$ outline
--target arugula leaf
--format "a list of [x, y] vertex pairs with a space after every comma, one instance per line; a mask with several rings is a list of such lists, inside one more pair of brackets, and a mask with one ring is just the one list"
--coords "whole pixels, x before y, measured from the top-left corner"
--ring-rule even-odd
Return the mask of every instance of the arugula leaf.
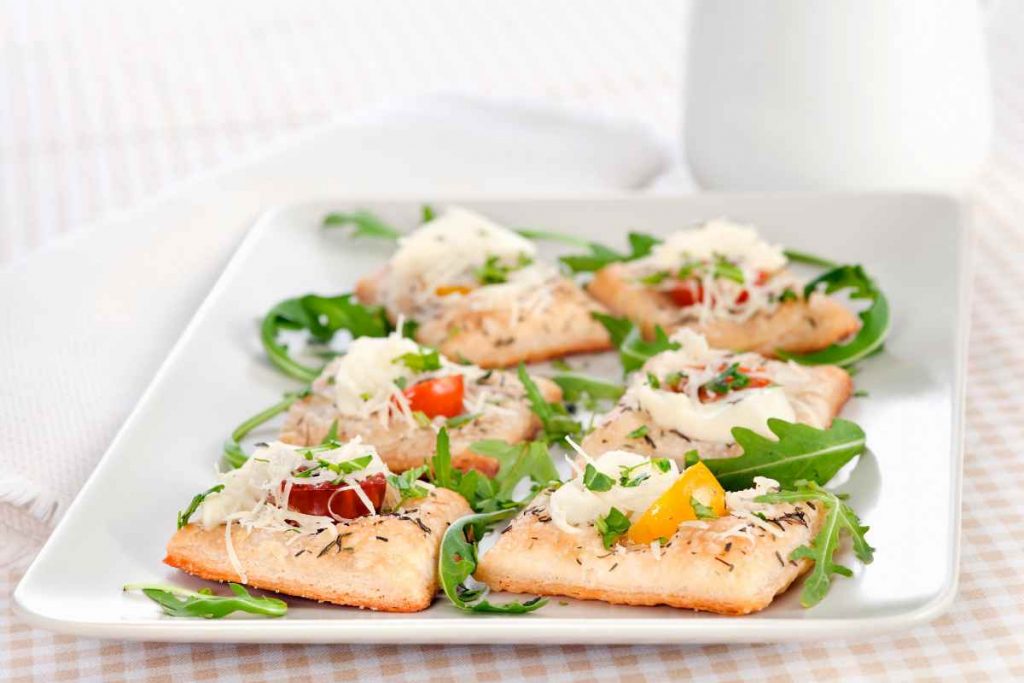
[[806, 558], [814, 561], [814, 567], [805, 580], [801, 596], [801, 604], [805, 607], [811, 607], [822, 600], [830, 588], [832, 573], [848, 577], [853, 575], [849, 568], [834, 562], [834, 557], [839, 545], [840, 537], [843, 531], [850, 536], [856, 557], [864, 564], [872, 563], [874, 550], [866, 541], [867, 526], [863, 526], [856, 514], [838, 495], [819, 486], [813, 482], [796, 482], [796, 490], [785, 490], [758, 496], [754, 501], [761, 503], [790, 503], [813, 501], [821, 503], [828, 511], [823, 525], [809, 546], [800, 546], [791, 553], [789, 559], [798, 560]]
[[614, 485], [614, 480], [607, 475], [597, 470], [592, 464], [588, 463], [585, 468], [583, 478], [583, 485], [588, 489], [592, 491], [599, 492], [609, 491]]
[[809, 298], [822, 284], [826, 295], [845, 289], [850, 289], [850, 299], [871, 301], [870, 305], [858, 314], [862, 323], [860, 329], [852, 339], [844, 343], [835, 343], [822, 350], [803, 354], [792, 353], [780, 350], [776, 352], [779, 358], [809, 365], [828, 364], [849, 366], [879, 351], [882, 347], [891, 329], [890, 313], [888, 300], [861, 265], [842, 265], [828, 271], [808, 283], [804, 289], [804, 299]]
[[577, 373], [564, 373], [551, 378], [563, 391], [563, 401], [577, 401], [587, 399], [616, 401], [621, 397], [625, 390], [623, 386]]
[[449, 429], [457, 429], [471, 422], [477, 418], [480, 417], [481, 413], [469, 413], [450, 418], [445, 421], [445, 426]]
[[351, 237], [366, 237], [396, 241], [401, 237], [402, 233], [368, 211], [357, 211], [351, 213], [337, 212], [328, 214], [323, 221], [323, 227], [327, 228], [353, 226]]
[[[295, 402], [309, 395], [311, 390], [307, 387], [298, 391], [285, 393], [280, 401], [249, 418], [236, 427], [223, 445], [224, 460], [232, 469], [240, 467], [246, 461], [248, 457], [241, 448], [240, 443], [252, 430], [285, 411]], [[336, 422], [332, 427], [336, 437]]]
[[611, 549], [617, 540], [629, 530], [631, 524], [627, 516], [616, 508], [612, 507], [607, 515], [603, 517], [598, 517], [595, 522], [595, 528], [600, 535], [605, 549]]
[[280, 331], [305, 329], [316, 342], [328, 343], [337, 331], [346, 329], [354, 336], [385, 337], [393, 330], [382, 307], [362, 305], [353, 300], [354, 295], [323, 296], [308, 294], [303, 296], [282, 301], [271, 308], [261, 323], [261, 340], [270, 361], [286, 374], [300, 380], [310, 382], [320, 374], [321, 369], [303, 365], [290, 357], [287, 347], [276, 339]]
[[390, 474], [387, 477], [388, 482], [399, 492], [401, 501], [424, 497], [428, 493], [427, 489], [420, 485], [419, 479], [428, 471], [428, 467], [424, 465], [405, 471], [398, 475]]
[[438, 563], [438, 575], [442, 590], [455, 607], [464, 611], [483, 613], [523, 614], [536, 610], [548, 603], [547, 599], [538, 597], [522, 602], [512, 602], [501, 604], [493, 604], [483, 599], [490, 590], [485, 586], [478, 589], [470, 589], [463, 584], [476, 569], [478, 564], [478, 543], [487, 528], [512, 517], [519, 512], [517, 508], [465, 516], [454, 522], [446, 531], [441, 542]]
[[698, 520], [713, 520], [718, 518], [712, 507], [703, 504], [695, 497], [691, 495], [690, 504]]
[[828, 259], [797, 250], [785, 249], [784, 253], [788, 260], [794, 262], [831, 269], [839, 266], [839, 264]]
[[659, 238], [642, 233], [630, 232], [628, 236], [630, 250], [629, 254], [623, 254], [595, 242], [586, 243], [589, 253], [582, 255], [562, 256], [559, 260], [563, 263], [574, 273], [597, 271], [614, 262], [631, 261], [649, 255], [653, 247], [661, 242]]
[[517, 376], [524, 388], [532, 411], [540, 419], [542, 426], [540, 437], [545, 443], [561, 442], [565, 437], [578, 434], [582, 429], [580, 423], [574, 420], [568, 414], [562, 404], [554, 404], [546, 401], [532, 379], [526, 371], [524, 363], [520, 363], [517, 372]]
[[416, 373], [423, 373], [438, 370], [442, 368], [439, 352], [432, 349], [421, 348], [419, 352], [410, 352], [403, 354], [392, 361], [393, 364], [403, 364], [410, 370]]
[[174, 617], [222, 618], [236, 611], [240, 611], [263, 616], [278, 617], [285, 615], [287, 611], [287, 603], [277, 598], [253, 596], [242, 585], [235, 583], [228, 584], [233, 596], [217, 596], [208, 589], [197, 591], [191, 591], [173, 586], [158, 584], [128, 584], [123, 587], [123, 591], [140, 591], [162, 607], [165, 614]]
[[640, 369], [647, 360], [657, 354], [667, 350], [675, 350], [680, 348], [680, 344], [672, 341], [660, 326], [656, 326], [654, 339], [646, 342], [635, 324], [625, 318], [620, 318], [597, 312], [592, 312], [592, 317], [603, 325], [609, 333], [613, 343], [619, 350], [620, 359], [624, 372], [628, 373]]
[[743, 450], [742, 455], [731, 458], [702, 460], [726, 490], [740, 490], [753, 487], [753, 476], [762, 476], [774, 479], [786, 488], [801, 480], [809, 480], [825, 485], [849, 460], [865, 451], [865, 433], [856, 423], [837, 418], [828, 429], [820, 430], [806, 425], [769, 418], [768, 429], [777, 436], [777, 440], [764, 437], [746, 428], [736, 427], [732, 430], [733, 437]]
[[184, 511], [179, 511], [177, 517], [177, 529], [181, 529], [187, 525], [191, 517], [206, 498], [211, 494], [221, 492], [224, 488], [224, 484], [218, 484], [201, 493], [194, 496], [189, 504]]
[[524, 228], [520, 228], [515, 231], [526, 239], [550, 241], [576, 246], [587, 247], [592, 242], [584, 238], [557, 232]]
[[515, 444], [510, 444], [501, 440], [491, 439], [473, 442], [469, 449], [478, 454], [494, 458], [499, 461], [500, 467], [492, 482], [494, 487], [491, 499], [478, 501], [474, 509], [484, 510], [503, 508], [518, 504], [510, 498], [516, 486], [525, 478], [529, 478], [538, 488], [560, 480], [546, 445], [537, 441]]

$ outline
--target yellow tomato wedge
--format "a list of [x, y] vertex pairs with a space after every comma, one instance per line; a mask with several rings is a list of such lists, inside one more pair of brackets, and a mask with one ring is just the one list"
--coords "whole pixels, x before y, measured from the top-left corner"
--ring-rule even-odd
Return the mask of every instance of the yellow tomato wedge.
[[630, 541], [640, 544], [648, 544], [660, 538], [670, 538], [675, 532], [681, 522], [699, 519], [691, 502], [694, 498], [702, 505], [709, 507], [717, 516], [723, 516], [726, 511], [724, 490], [710, 470], [703, 463], [699, 462], [685, 470], [675, 483], [660, 496], [629, 528], [628, 535]]
[[448, 296], [452, 294], [468, 294], [472, 291], [470, 287], [462, 285], [444, 285], [436, 287], [435, 294], [440, 297]]

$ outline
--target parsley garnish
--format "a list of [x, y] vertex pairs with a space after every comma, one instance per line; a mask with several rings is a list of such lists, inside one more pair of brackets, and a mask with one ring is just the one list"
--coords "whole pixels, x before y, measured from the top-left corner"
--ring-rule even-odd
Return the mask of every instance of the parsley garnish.
[[598, 517], [595, 523], [595, 528], [600, 535], [605, 549], [610, 549], [620, 537], [628, 531], [631, 525], [627, 516], [613, 506], [605, 517]]
[[436, 218], [436, 213], [433, 207], [429, 204], [423, 204], [421, 207], [421, 223], [428, 223]]
[[278, 617], [285, 615], [287, 611], [287, 603], [277, 598], [253, 596], [244, 587], [236, 583], [228, 583], [229, 588], [234, 595], [220, 596], [213, 594], [210, 589], [191, 591], [173, 586], [156, 584], [130, 584], [123, 587], [124, 592], [139, 590], [149, 598], [160, 605], [165, 614], [174, 617], [222, 618], [236, 611], [240, 611], [263, 616]]
[[704, 384], [702, 388], [714, 394], [723, 395], [733, 390], [743, 389], [750, 384], [750, 377], [739, 370], [739, 362], [734, 362], [722, 371], [711, 380]]
[[427, 489], [420, 485], [419, 479], [427, 472], [428, 468], [426, 465], [408, 470], [398, 475], [393, 474], [389, 474], [387, 478], [388, 482], [399, 492], [402, 501], [409, 499], [420, 498], [427, 495]]
[[416, 373], [421, 373], [433, 371], [441, 369], [442, 365], [438, 351], [432, 349], [422, 348], [417, 352], [408, 352], [392, 360], [393, 364], [403, 364], [410, 370]]
[[850, 569], [833, 561], [839, 545], [840, 537], [844, 532], [850, 536], [856, 557], [864, 564], [872, 563], [874, 549], [867, 543], [866, 534], [869, 528], [862, 525], [854, 511], [838, 496], [812, 482], [800, 481], [795, 484], [795, 490], [785, 490], [760, 496], [754, 500], [760, 503], [794, 503], [814, 500], [824, 505], [828, 510], [822, 527], [810, 545], [797, 547], [790, 555], [790, 560], [811, 559], [815, 565], [805, 580], [801, 595], [801, 604], [805, 607], [811, 607], [822, 600], [830, 588], [832, 573], [848, 577], [853, 575]]
[[641, 425], [641, 426], [633, 430], [627, 434], [627, 438], [631, 439], [635, 439], [642, 438], [648, 434], [649, 430], [649, 425]]
[[177, 528], [180, 529], [187, 525], [192, 515], [196, 512], [198, 508], [209, 495], [222, 491], [224, 488], [224, 484], [218, 484], [205, 491], [194, 496], [190, 503], [184, 511], [180, 511], [177, 516]]
[[588, 463], [585, 468], [583, 478], [583, 483], [584, 487], [591, 491], [600, 492], [610, 491], [614, 484], [614, 480], [607, 475], [597, 470], [592, 464]]
[[498, 284], [507, 282], [511, 272], [521, 269], [529, 265], [533, 262], [531, 258], [524, 254], [520, 254], [515, 265], [504, 264], [498, 256], [488, 256], [483, 266], [474, 270], [474, 275], [482, 285], [494, 284]]
[[714, 278], [728, 279], [739, 284], [745, 284], [745, 279], [742, 269], [729, 261], [724, 256], [716, 256], [712, 273]]
[[713, 520], [718, 518], [718, 516], [711, 507], [703, 504], [695, 497], [691, 495], [690, 504], [698, 520]]

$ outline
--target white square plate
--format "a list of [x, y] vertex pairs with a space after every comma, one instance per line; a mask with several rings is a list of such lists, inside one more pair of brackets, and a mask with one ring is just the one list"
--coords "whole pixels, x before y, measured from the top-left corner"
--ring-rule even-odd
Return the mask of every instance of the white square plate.
[[758, 615], [721, 617], [666, 608], [636, 608], [556, 599], [539, 612], [523, 617], [462, 614], [441, 599], [419, 614], [381, 614], [290, 599], [289, 615], [281, 619], [232, 618], [208, 621], [169, 618], [145, 598], [120, 592], [126, 582], [169, 581], [193, 587], [203, 584], [160, 564], [179, 509], [211, 481], [221, 444], [233, 426], [295, 386], [268, 365], [258, 341], [258, 320], [277, 300], [307, 292], [340, 293], [385, 259], [391, 245], [349, 239], [340, 232], [319, 228], [326, 211], [357, 207], [372, 210], [398, 226], [412, 227], [418, 218], [419, 201], [349, 200], [286, 207], [266, 214], [253, 229], [183, 335], [96, 470], [14, 593], [15, 606], [28, 621], [44, 628], [88, 636], [177, 641], [318, 642], [469, 642], [602, 643], [783, 641], [864, 634], [903, 628], [934, 618], [950, 604], [956, 591], [960, 503], [961, 437], [967, 310], [967, 231], [961, 206], [947, 198], [917, 195], [704, 195], [683, 197], [468, 201], [460, 202], [511, 226], [558, 230], [621, 246], [627, 228], [661, 234], [719, 215], [757, 224], [769, 240], [845, 262], [861, 262], [880, 281], [894, 312], [894, 327], [884, 353], [864, 363], [855, 383], [871, 396], [853, 400], [843, 415], [865, 428], [869, 447], [841, 486], [870, 528], [869, 540], [877, 549], [875, 562], [849, 579], [837, 577], [826, 600], [812, 610], [801, 609], [794, 589]]

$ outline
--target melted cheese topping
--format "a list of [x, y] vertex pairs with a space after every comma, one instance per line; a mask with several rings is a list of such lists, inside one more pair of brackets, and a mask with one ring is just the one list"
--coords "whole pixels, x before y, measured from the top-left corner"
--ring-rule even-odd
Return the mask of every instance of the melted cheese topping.
[[484, 265], [488, 258], [495, 257], [506, 266], [516, 266], [521, 257], [533, 258], [537, 253], [534, 243], [476, 213], [457, 207], [452, 207], [436, 218], [400, 240], [398, 249], [389, 262], [395, 277], [406, 282], [417, 281], [432, 293], [437, 287], [462, 283], [470, 272]]
[[[601, 492], [591, 491], [584, 486], [582, 471], [555, 491], [550, 497], [549, 510], [553, 523], [560, 529], [569, 533], [580, 533], [580, 527], [593, 523], [598, 517], [606, 516], [613, 506], [630, 517], [641, 514], [663, 493], [673, 484], [679, 473], [674, 461], [666, 473], [651, 465], [650, 459], [644, 456], [624, 451], [608, 451], [594, 460], [588, 460], [598, 471], [610, 477], [616, 482], [609, 491]], [[624, 487], [619, 484], [619, 478], [624, 468], [636, 467], [630, 473], [631, 478], [643, 473], [651, 475], [637, 486]]]
[[[680, 349], [665, 351], [650, 358], [643, 367], [644, 372], [636, 374], [625, 397], [626, 402], [647, 411], [655, 423], [664, 428], [677, 430], [688, 438], [721, 443], [733, 442], [731, 431], [734, 427], [744, 427], [769, 438], [775, 438], [767, 425], [768, 418], [777, 418], [791, 422], [795, 421], [796, 413], [784, 389], [778, 386], [734, 391], [716, 402], [702, 403], [699, 394], [700, 387], [715, 377], [723, 363], [734, 362], [755, 367], [763, 365], [764, 359], [756, 354], [733, 354], [727, 351], [710, 348], [704, 336], [687, 329], [680, 329], [672, 335], [671, 340], [680, 344]], [[648, 372], [660, 378], [676, 372], [684, 372], [687, 377], [684, 391], [678, 392], [652, 387], [647, 378]]]
[[775, 272], [786, 265], [787, 259], [781, 246], [770, 244], [761, 239], [753, 226], [737, 224], [723, 219], [715, 219], [695, 229], [675, 232], [667, 237], [662, 243], [654, 247], [648, 259], [651, 264], [670, 269], [678, 268], [684, 263], [693, 261], [708, 262], [719, 256], [724, 257], [737, 264], [755, 271]]
[[676, 430], [692, 439], [724, 443], [733, 442], [732, 429], [736, 427], [745, 427], [768, 438], [775, 438], [767, 425], [768, 418], [777, 418], [790, 422], [795, 421], [795, 412], [781, 386], [735, 392], [725, 399], [711, 403], [702, 403], [684, 394], [653, 389], [647, 385], [636, 388], [635, 396], [640, 406], [649, 413], [654, 421], [663, 428]]

